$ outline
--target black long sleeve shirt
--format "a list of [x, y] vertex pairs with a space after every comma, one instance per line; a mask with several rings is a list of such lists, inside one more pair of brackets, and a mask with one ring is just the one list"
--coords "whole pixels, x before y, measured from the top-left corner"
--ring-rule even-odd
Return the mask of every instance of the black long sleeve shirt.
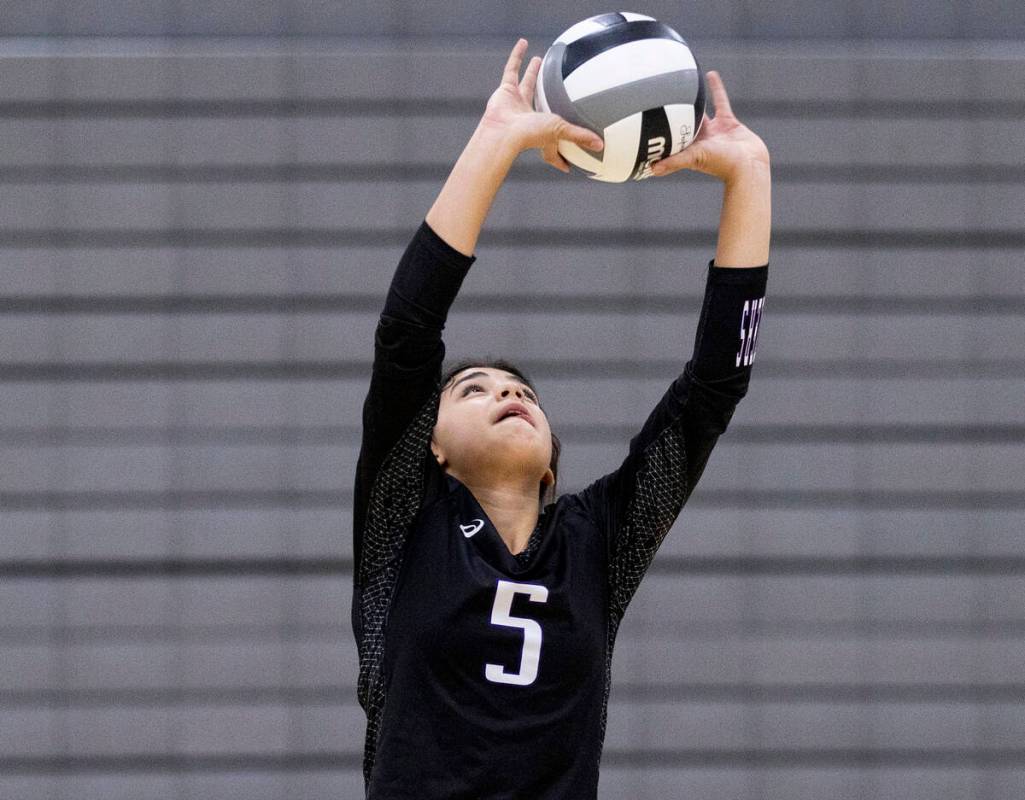
[[764, 299], [767, 268], [725, 269], [710, 265], [693, 357], [653, 409], [617, 470], [545, 507], [524, 552], [513, 556], [466, 485], [443, 472], [429, 450], [430, 435], [436, 421], [444, 347], [442, 332], [449, 308], [474, 259], [458, 253], [423, 223], [405, 252], [392, 281], [376, 333], [373, 373], [363, 412], [363, 437], [355, 484], [353, 625], [360, 657], [358, 696], [368, 718], [364, 759], [367, 797], [373, 800], [586, 800], [596, 796], [610, 685], [612, 652], [619, 623], [647, 568], [701, 474], [714, 445], [747, 388]]

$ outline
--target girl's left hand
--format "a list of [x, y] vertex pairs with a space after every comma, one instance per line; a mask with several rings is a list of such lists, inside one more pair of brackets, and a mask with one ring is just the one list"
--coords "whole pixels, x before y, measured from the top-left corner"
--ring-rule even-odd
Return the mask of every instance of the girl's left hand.
[[707, 82], [715, 107], [715, 118], [705, 115], [699, 134], [689, 146], [680, 152], [654, 163], [652, 167], [653, 174], [657, 176], [664, 175], [683, 169], [690, 169], [714, 176], [727, 183], [752, 165], [769, 166], [768, 149], [760, 138], [737, 119], [733, 113], [723, 82], [718, 72], [712, 71], [707, 74]]

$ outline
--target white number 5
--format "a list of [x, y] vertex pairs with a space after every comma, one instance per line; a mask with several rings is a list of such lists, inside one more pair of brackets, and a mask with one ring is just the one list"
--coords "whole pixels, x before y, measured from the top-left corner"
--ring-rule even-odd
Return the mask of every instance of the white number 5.
[[522, 584], [499, 580], [491, 616], [491, 624], [522, 629], [525, 634], [518, 673], [507, 672], [504, 666], [490, 663], [485, 664], [485, 677], [491, 682], [525, 686], [533, 683], [537, 676], [542, 638], [542, 628], [536, 620], [511, 616], [510, 611], [515, 594], [526, 594], [532, 602], [547, 602], [548, 589], [542, 585]]

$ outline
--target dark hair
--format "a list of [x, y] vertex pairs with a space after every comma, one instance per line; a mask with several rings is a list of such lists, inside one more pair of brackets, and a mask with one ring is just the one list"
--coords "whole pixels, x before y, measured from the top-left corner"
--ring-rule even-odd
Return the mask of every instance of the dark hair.
[[[540, 406], [540, 396], [534, 384], [522, 369], [503, 359], [488, 357], [472, 359], [464, 359], [454, 364], [444, 371], [440, 383], [440, 391], [444, 389], [457, 374], [472, 367], [479, 367], [496, 369], [511, 373], [524, 382], [536, 395]], [[539, 489], [539, 502], [542, 507], [555, 500], [558, 474], [558, 465], [561, 448], [561, 442], [553, 431], [550, 436], [552, 441], [551, 458], [549, 466], [553, 474], [553, 483], [547, 487], [542, 483]]]

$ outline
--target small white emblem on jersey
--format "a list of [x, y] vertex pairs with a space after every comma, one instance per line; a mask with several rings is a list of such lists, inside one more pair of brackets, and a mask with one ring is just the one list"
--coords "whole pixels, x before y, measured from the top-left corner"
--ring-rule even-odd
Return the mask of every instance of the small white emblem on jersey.
[[470, 538], [480, 531], [484, 525], [484, 520], [480, 519], [475, 519], [472, 524], [466, 525], [460, 524], [461, 531], [466, 538]]

